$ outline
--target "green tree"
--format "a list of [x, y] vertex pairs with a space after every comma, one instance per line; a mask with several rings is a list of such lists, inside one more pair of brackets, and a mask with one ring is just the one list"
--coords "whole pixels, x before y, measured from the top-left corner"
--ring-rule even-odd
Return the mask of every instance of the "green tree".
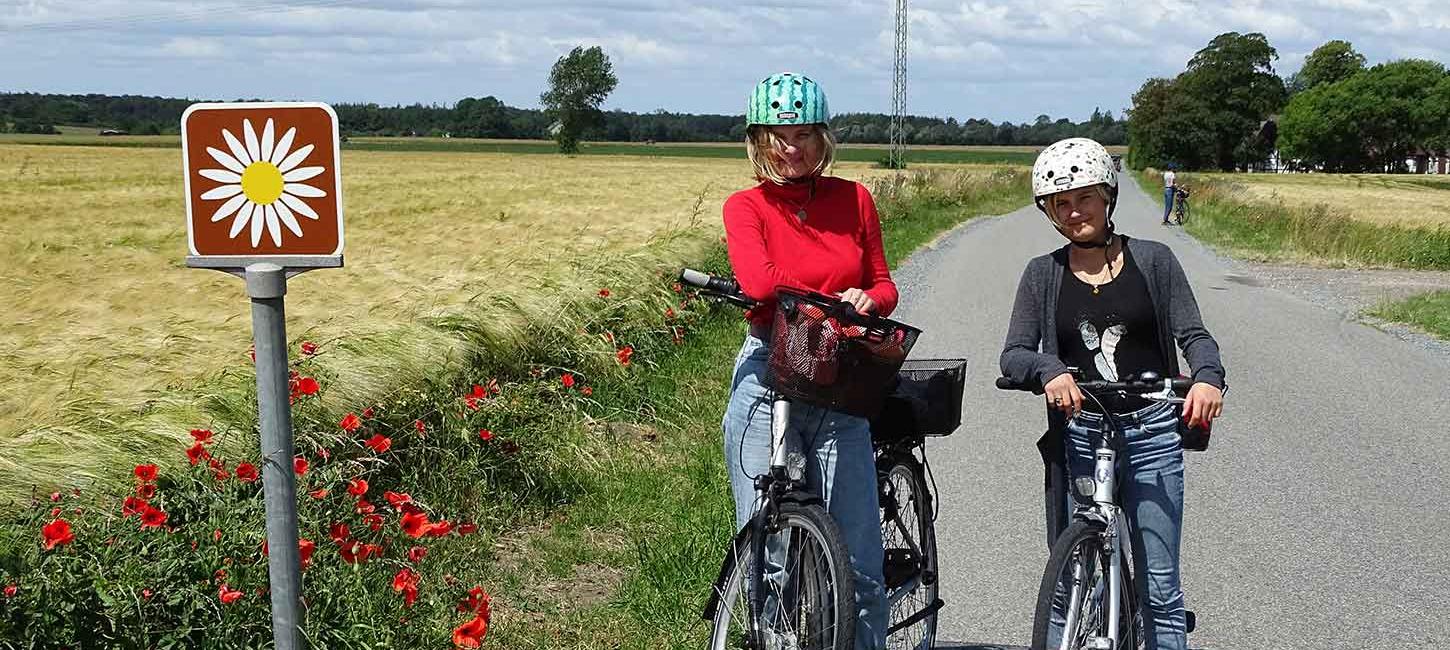
[[1283, 80], [1275, 74], [1272, 65], [1278, 54], [1263, 34], [1228, 32], [1215, 37], [1189, 61], [1187, 69], [1175, 82], [1174, 87], [1202, 103], [1207, 109], [1205, 126], [1212, 133], [1211, 162], [1222, 171], [1230, 171], [1258, 161], [1257, 155], [1268, 153], [1246, 143], [1257, 138], [1264, 120], [1284, 106], [1286, 91]]
[[1442, 150], [1450, 141], [1446, 132], [1450, 124], [1450, 82], [1444, 66], [1438, 62], [1421, 60], [1402, 60], [1378, 65], [1337, 82], [1318, 85], [1294, 96], [1284, 110], [1280, 123], [1280, 150], [1284, 157], [1298, 159], [1307, 166], [1321, 166], [1328, 171], [1401, 171], [1407, 156], [1419, 149]]
[[1289, 90], [1294, 93], [1300, 92], [1322, 85], [1342, 81], [1365, 69], [1366, 58], [1355, 51], [1349, 41], [1331, 40], [1316, 48], [1306, 59], [1300, 71], [1289, 78]]
[[588, 128], [602, 124], [603, 113], [598, 108], [618, 83], [608, 57], [598, 45], [587, 49], [577, 45], [570, 53], [558, 59], [552, 68], [549, 79], [550, 89], [539, 96], [548, 116], [555, 120], [556, 128], [551, 129], [561, 153], [577, 153], [581, 134]]

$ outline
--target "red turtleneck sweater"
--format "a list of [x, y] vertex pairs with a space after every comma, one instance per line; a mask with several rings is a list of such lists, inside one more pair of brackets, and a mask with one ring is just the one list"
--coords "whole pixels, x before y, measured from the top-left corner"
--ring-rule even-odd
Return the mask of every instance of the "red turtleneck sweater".
[[[725, 202], [723, 210], [729, 260], [744, 294], [765, 304], [747, 312], [750, 322], [769, 325], [774, 318], [775, 287], [786, 286], [834, 295], [849, 288], [863, 289], [877, 305], [876, 314], [887, 317], [895, 308], [899, 296], [885, 260], [878, 214], [869, 191], [858, 182], [832, 177], [818, 177], [813, 196], [809, 182], [782, 186], [769, 181], [733, 194]], [[802, 206], [808, 215], [804, 222], [795, 215]]]

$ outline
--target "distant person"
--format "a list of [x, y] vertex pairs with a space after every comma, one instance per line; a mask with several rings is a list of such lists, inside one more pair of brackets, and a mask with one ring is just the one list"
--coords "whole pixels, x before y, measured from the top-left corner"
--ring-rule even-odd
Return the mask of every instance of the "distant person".
[[[735, 361], [731, 393], [723, 421], [724, 448], [739, 530], [749, 523], [756, 497], [753, 478], [768, 472], [771, 435], [771, 395], [765, 384], [777, 287], [783, 286], [820, 292], [853, 304], [859, 312], [888, 316], [896, 305], [899, 295], [886, 265], [877, 210], [868, 189], [856, 182], [827, 175], [836, 154], [826, 98], [818, 83], [800, 74], [780, 73], [765, 78], [753, 90], [747, 106], [746, 148], [758, 185], [734, 193], [724, 204], [723, 213], [729, 261], [743, 293], [763, 304], [747, 312], [749, 331]], [[866, 419], [801, 403], [791, 405], [789, 435], [805, 456], [807, 487], [822, 496], [842, 531], [855, 573], [858, 611], [856, 646], [863, 650], [884, 649], [889, 607], [885, 591], [876, 472], [869, 424]]]
[[[1130, 524], [1134, 553], [1132, 573], [1143, 614], [1147, 649], [1181, 650], [1186, 647], [1186, 616], [1180, 582], [1180, 550], [1184, 497], [1184, 468], [1180, 421], [1191, 427], [1207, 426], [1221, 413], [1224, 377], [1218, 344], [1203, 325], [1195, 298], [1174, 252], [1162, 243], [1116, 234], [1112, 215], [1118, 194], [1118, 180], [1106, 149], [1091, 139], [1073, 138], [1054, 143], [1039, 155], [1032, 172], [1034, 201], [1069, 244], [1030, 261], [1021, 278], [1000, 363], [1001, 373], [1016, 383], [1043, 387], [1049, 411], [1049, 431], [1038, 445], [1049, 471], [1070, 477], [1092, 476], [1094, 436], [1104, 417], [1103, 409], [1083, 396], [1068, 368], [1077, 367], [1091, 380], [1121, 381], [1149, 370], [1168, 378], [1179, 375], [1178, 352], [1183, 352], [1193, 383], [1182, 406], [1130, 397], [1103, 400], [1125, 435], [1119, 458], [1121, 499]], [[1071, 498], [1063, 491], [1049, 500], [1049, 539], [1055, 538], [1071, 510]]]
[[1174, 203], [1176, 192], [1176, 175], [1173, 169], [1174, 166], [1170, 164], [1163, 174], [1164, 190], [1164, 208], [1162, 220], [1163, 225], [1169, 225], [1169, 219]]

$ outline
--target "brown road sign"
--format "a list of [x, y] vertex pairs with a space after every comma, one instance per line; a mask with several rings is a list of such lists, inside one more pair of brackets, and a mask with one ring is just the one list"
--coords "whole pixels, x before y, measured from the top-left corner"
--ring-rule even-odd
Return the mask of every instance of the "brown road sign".
[[330, 106], [319, 103], [217, 103], [191, 105], [181, 118], [189, 248], [192, 256], [236, 259], [286, 256], [341, 257], [343, 249], [342, 209], [337, 116]]

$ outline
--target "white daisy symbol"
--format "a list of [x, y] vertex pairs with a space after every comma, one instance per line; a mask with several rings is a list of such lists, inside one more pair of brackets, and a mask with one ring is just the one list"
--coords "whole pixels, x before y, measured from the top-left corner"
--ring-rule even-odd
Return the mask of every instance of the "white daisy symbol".
[[200, 195], [203, 200], [226, 200], [211, 217], [211, 223], [234, 217], [228, 237], [235, 238], [250, 224], [250, 239], [253, 249], [259, 245], [264, 228], [275, 246], [281, 246], [283, 224], [296, 238], [304, 237], [295, 213], [317, 221], [320, 216], [302, 199], [328, 196], [324, 190], [302, 183], [326, 171], [322, 166], [298, 167], [315, 148], [311, 143], [289, 152], [298, 129], [294, 126], [274, 142], [274, 121], [270, 118], [265, 122], [260, 139], [249, 119], [243, 121], [243, 141], [226, 129], [221, 131], [231, 153], [207, 146], [206, 152], [226, 169], [205, 169], [198, 171], [201, 176], [223, 184]]

